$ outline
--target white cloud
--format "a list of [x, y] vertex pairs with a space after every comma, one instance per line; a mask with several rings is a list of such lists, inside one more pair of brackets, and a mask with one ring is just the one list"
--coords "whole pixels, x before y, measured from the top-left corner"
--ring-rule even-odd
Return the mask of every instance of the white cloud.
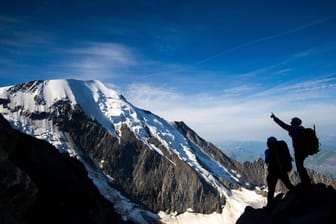
[[336, 88], [336, 78], [334, 77], [330, 77], [332, 78], [327, 78], [314, 80], [300, 83], [294, 84], [290, 86], [286, 87], [283, 87], [282, 90], [287, 91], [303, 92], [310, 91], [316, 91], [325, 89]]
[[132, 50], [127, 47], [120, 44], [112, 43], [103, 43], [93, 42], [95, 43], [90, 43], [86, 46], [81, 48], [73, 49], [69, 51], [72, 54], [83, 57], [87, 59], [91, 59], [92, 61], [103, 60], [103, 62], [107, 63], [108, 62], [110, 67], [111, 66], [125, 66], [136, 65], [136, 61], [134, 57], [134, 52], [132, 52]]
[[183, 96], [176, 93], [172, 90], [156, 88], [152, 86], [143, 84], [132, 84], [128, 87], [127, 91], [127, 95], [133, 99], [131, 100], [133, 100], [140, 103], [139, 105], [143, 105], [145, 109], [149, 107], [151, 107], [152, 102], [155, 102], [155, 106], [161, 110], [164, 109], [169, 109], [172, 105], [173, 102], [183, 102], [184, 98]]
[[[268, 136], [273, 135], [283, 138], [288, 138], [286, 132], [273, 123], [269, 116], [273, 112], [277, 113], [284, 121], [289, 122], [292, 117], [297, 116], [301, 118], [306, 126], [318, 125], [320, 135], [330, 135], [331, 131], [336, 130], [336, 120], [334, 114], [336, 114], [336, 107], [335, 102], [329, 102], [307, 101], [309, 94], [316, 94], [316, 99], [323, 97], [325, 93], [321, 90], [328, 83], [332, 83], [334, 79], [328, 80], [319, 80], [295, 84], [286, 88], [284, 87], [276, 87], [260, 94], [249, 95], [247, 98], [233, 98], [226, 94], [222, 95], [211, 95], [203, 94], [187, 95], [177, 92], [173, 89], [160, 88], [144, 84], [134, 84], [130, 86], [125, 95], [129, 101], [135, 105], [148, 110], [170, 121], [177, 120], [183, 120], [203, 137], [211, 141], [219, 143], [228, 140], [265, 140]], [[303, 90], [306, 92], [305, 101], [298, 103], [294, 99], [298, 98], [297, 90]], [[235, 92], [240, 89], [249, 89], [245, 86], [230, 90], [227, 92]], [[335, 96], [335, 87], [329, 84], [334, 94]]]

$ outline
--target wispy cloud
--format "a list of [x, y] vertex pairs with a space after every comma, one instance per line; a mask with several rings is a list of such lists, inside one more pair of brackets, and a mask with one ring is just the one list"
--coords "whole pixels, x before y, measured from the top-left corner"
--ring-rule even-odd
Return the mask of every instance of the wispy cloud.
[[253, 77], [262, 74], [271, 74], [273, 73], [278, 74], [282, 73], [283, 74], [288, 72], [292, 70], [292, 67], [291, 69], [287, 68], [288, 64], [295, 62], [295, 61], [303, 59], [303, 58], [311, 56], [313, 53], [312, 49], [306, 49], [308, 50], [301, 51], [292, 55], [287, 56], [286, 58], [279, 62], [264, 66], [252, 71], [250, 71], [246, 73], [240, 74], [240, 77]]
[[281, 69], [275, 72], [274, 74], [279, 75], [286, 74], [293, 71], [293, 69], [291, 68], [284, 68], [282, 69]]
[[169, 109], [172, 107], [172, 102], [183, 102], [185, 97], [181, 94], [179, 94], [172, 89], [162, 88], [160, 88], [145, 84], [137, 84], [133, 83], [127, 87], [126, 93], [131, 99], [137, 101], [135, 102], [139, 102], [139, 106], [141, 106], [147, 109], [147, 106], [151, 105], [154, 101], [155, 103], [155, 107], [160, 108], [160, 110], [164, 110]]
[[215, 54], [211, 56], [205, 58], [197, 62], [196, 64], [202, 64], [212, 60], [221, 56], [225, 54], [239, 50], [248, 47], [252, 46], [268, 41], [293, 34], [304, 30], [327, 22], [333, 19], [335, 19], [335, 16], [331, 17], [323, 18], [316, 20], [315, 20], [297, 27], [281, 32], [263, 37], [254, 40], [248, 41], [239, 45], [233, 47], [222, 51]]
[[50, 33], [38, 30], [31, 29], [30, 24], [21, 19], [16, 19], [18, 18], [12, 17], [0, 16], [0, 32], [1, 30], [0, 39], [0, 46], [4, 49], [9, 49], [11, 54], [15, 51], [18, 52], [22, 52], [22, 48], [20, 51], [18, 48], [27, 47], [37, 46], [42, 45], [46, 45], [51, 43], [53, 39], [52, 35]]
[[297, 107], [299, 103], [300, 104], [309, 104], [319, 102], [327, 102], [325, 101], [333, 102], [333, 97], [336, 91], [336, 78], [334, 73], [331, 74], [323, 75], [312, 80], [308, 80], [292, 82], [286, 82], [256, 92], [249, 98], [260, 99], [267, 98], [271, 100], [277, 101], [278, 105], [283, 105], [296, 104]]
[[49, 33], [40, 31], [15, 31], [17, 32], [12, 32], [8, 35], [4, 37], [0, 37], [0, 46], [6, 47], [11, 50], [12, 54], [13, 52], [22, 53], [22, 48], [25, 47], [38, 47], [42, 45], [48, 45], [52, 43], [53, 42], [53, 38], [52, 37]]
[[72, 73], [73, 77], [84, 79], [99, 79], [103, 81], [107, 79], [110, 79], [117, 75], [122, 75], [122, 73], [127, 71], [137, 65], [138, 61], [136, 54], [132, 49], [120, 44], [112, 43], [91, 42], [89, 43], [83, 43], [80, 47], [69, 49], [64, 50], [64, 55], [66, 55], [67, 60], [62, 66]]
[[317, 91], [329, 89], [336, 89], [336, 77], [332, 77], [330, 78], [320, 79], [309, 81], [299, 83], [295, 84], [285, 87], [281, 88], [282, 91], [300, 92], [304, 92]]
[[1, 29], [8, 25], [13, 24], [21, 23], [22, 21], [22, 20], [12, 17], [4, 16], [0, 16], [0, 25], [1, 23], [0, 29]]
[[95, 43], [90, 43], [86, 44], [86, 46], [80, 48], [74, 49], [72, 49], [68, 52], [75, 56], [86, 57], [95, 60], [97, 59], [102, 60], [105, 62], [109, 62], [112, 66], [129, 66], [136, 65], [136, 61], [134, 57], [134, 54], [131, 49], [123, 45], [114, 43], [103, 43], [93, 42]]

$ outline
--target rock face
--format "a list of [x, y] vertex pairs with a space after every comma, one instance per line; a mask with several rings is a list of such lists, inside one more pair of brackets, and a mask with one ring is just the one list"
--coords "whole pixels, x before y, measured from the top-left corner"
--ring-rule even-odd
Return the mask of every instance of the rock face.
[[76, 110], [72, 110], [70, 105], [67, 105], [67, 102], [63, 102], [59, 107], [62, 113], [52, 114], [53, 122], [58, 129], [66, 134], [70, 142], [82, 152], [82, 158], [88, 163], [99, 163], [102, 170], [114, 179], [113, 186], [119, 190], [126, 196], [133, 201], [144, 206], [148, 209], [155, 212], [163, 211], [170, 212], [185, 212], [189, 207], [200, 213], [210, 213], [214, 211], [220, 211], [221, 205], [225, 204], [225, 199], [209, 184], [205, 181], [192, 169], [174, 154], [168, 152], [166, 148], [153, 136], [149, 139], [149, 143], [160, 149], [167, 156], [164, 157], [152, 150], [145, 144], [137, 138], [127, 125], [122, 125], [119, 131], [121, 136], [118, 138], [111, 135], [95, 121], [88, 119], [79, 105], [76, 106]]
[[336, 223], [336, 207], [335, 203], [336, 197], [336, 190], [330, 186], [327, 186], [323, 184], [315, 184], [307, 189], [299, 185], [297, 186], [295, 190], [287, 194], [282, 198], [278, 199], [273, 209], [254, 209], [250, 207], [246, 207], [244, 214], [238, 219], [237, 224], [285, 224], [289, 223], [302, 224], [317, 224], [322, 223], [329, 224]]
[[[195, 132], [183, 122], [178, 122], [176, 121], [172, 123], [182, 135], [188, 140], [189, 144], [193, 145], [200, 150], [205, 154], [209, 155], [213, 160], [217, 162], [228, 170], [235, 171], [233, 172], [240, 173], [237, 164], [238, 162], [235, 161], [228, 157], [219, 149], [214, 145], [212, 143], [208, 142], [202, 138]], [[249, 186], [243, 184], [246, 182], [247, 176], [244, 176], [240, 175], [239, 177], [239, 181], [227, 181], [227, 179], [221, 178], [223, 179], [219, 179], [224, 182], [226, 186], [228, 186], [232, 189], [234, 189], [243, 186], [248, 188]], [[199, 160], [201, 161], [199, 162], [203, 162], [205, 167], [206, 165], [207, 167], [206, 161]]]
[[[245, 174], [249, 179], [250, 182], [252, 186], [267, 186], [266, 178], [267, 176], [267, 169], [264, 160], [260, 159], [259, 159], [252, 162], [245, 162], [241, 164], [239, 163], [238, 162], [237, 166], [241, 173]], [[313, 170], [307, 169], [312, 182], [313, 183], [323, 183], [336, 189], [336, 180], [332, 178], [319, 173]], [[289, 174], [290, 179], [293, 184], [296, 185], [300, 183], [300, 178], [297, 172], [293, 170]], [[277, 184], [277, 186], [276, 190], [282, 192], [287, 192], [287, 188], [283, 185], [281, 181], [279, 180]], [[293, 163], [293, 167], [295, 167], [295, 163]]]
[[84, 167], [77, 159], [71, 158], [66, 153], [61, 154], [51, 145], [41, 140], [36, 139], [18, 132], [12, 129], [4, 118], [0, 114], [0, 223], [127, 223], [122, 221], [120, 216], [115, 212], [112, 204], [102, 197], [87, 175], [87, 172]]

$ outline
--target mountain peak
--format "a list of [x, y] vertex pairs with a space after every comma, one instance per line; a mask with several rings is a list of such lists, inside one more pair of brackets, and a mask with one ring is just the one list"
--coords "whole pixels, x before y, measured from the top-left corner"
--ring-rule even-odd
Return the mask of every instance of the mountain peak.
[[32, 100], [27, 96], [23, 97], [21, 100], [23, 103], [30, 104], [34, 103], [39, 104], [35, 97], [43, 99], [42, 103], [49, 107], [58, 100], [62, 100], [67, 99], [74, 103], [85, 100], [89, 98], [93, 98], [97, 100], [101, 94], [103, 94], [116, 99], [122, 99], [121, 94], [104, 86], [104, 84], [97, 80], [88, 80], [88, 81], [69, 79], [61, 79], [57, 80], [40, 80], [32, 81], [25, 83], [13, 86], [0, 88], [0, 93], [5, 94], [4, 92], [7, 92], [7, 95], [14, 95], [14, 97], [19, 98], [22, 96], [22, 93], [30, 93]]
[[8, 101], [7, 108], [14, 108], [14, 120], [23, 113], [29, 114], [39, 112], [49, 113], [53, 111], [55, 106], [59, 104], [59, 102], [67, 102], [73, 108], [79, 105], [82, 109], [91, 119], [96, 120], [111, 133], [115, 133], [115, 128], [109, 124], [115, 120], [123, 120], [124, 111], [128, 111], [132, 107], [125, 99], [122, 95], [115, 91], [106, 87], [103, 83], [97, 80], [90, 80], [86, 81], [70, 79], [61, 79], [59, 80], [41, 80], [33, 81], [13, 86], [0, 88], [0, 99], [5, 99]]

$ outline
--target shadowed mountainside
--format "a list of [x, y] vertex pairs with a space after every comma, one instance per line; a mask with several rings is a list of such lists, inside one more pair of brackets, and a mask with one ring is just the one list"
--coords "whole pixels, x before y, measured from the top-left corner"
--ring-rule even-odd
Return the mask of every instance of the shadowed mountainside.
[[14, 224], [19, 223], [91, 223], [131, 223], [122, 221], [120, 215], [115, 212], [112, 204], [103, 197], [88, 177], [87, 172], [81, 162], [65, 153], [61, 154], [51, 145], [43, 141], [21, 133], [12, 129], [6, 120], [0, 115], [0, 219], [0, 223], [10, 223]]

